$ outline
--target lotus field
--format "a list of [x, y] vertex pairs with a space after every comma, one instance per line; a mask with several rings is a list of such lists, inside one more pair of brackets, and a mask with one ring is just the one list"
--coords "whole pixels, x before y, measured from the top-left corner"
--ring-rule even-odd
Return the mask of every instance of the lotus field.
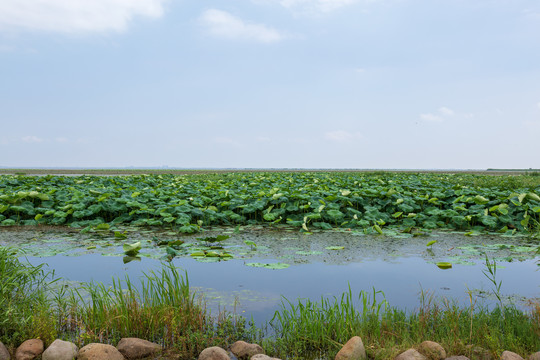
[[0, 176], [0, 222], [1, 226], [22, 225], [58, 225], [89, 229], [119, 225], [164, 227], [184, 233], [194, 233], [213, 226], [259, 225], [292, 227], [306, 233], [322, 230], [341, 229], [375, 234], [396, 233], [418, 234], [431, 229], [450, 229], [472, 234], [482, 232], [498, 232], [502, 234], [524, 233], [537, 234], [539, 229], [540, 199], [540, 177], [523, 175], [517, 176], [498, 176], [463, 174], [364, 172], [266, 172], [240, 173], [230, 172], [217, 174], [105, 176]]

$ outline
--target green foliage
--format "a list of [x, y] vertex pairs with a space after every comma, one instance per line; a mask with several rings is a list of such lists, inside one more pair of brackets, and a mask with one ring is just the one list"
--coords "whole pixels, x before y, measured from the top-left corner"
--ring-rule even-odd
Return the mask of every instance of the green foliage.
[[283, 223], [308, 232], [314, 229], [355, 228], [371, 233], [383, 233], [389, 230], [434, 229], [443, 228], [464, 231], [497, 231], [502, 228], [535, 234], [539, 234], [540, 198], [540, 178], [533, 176], [497, 176], [462, 174], [445, 174], [322, 172], [272, 173], [256, 172], [252, 173], [234, 173], [175, 175], [93, 176], [66, 177], [58, 176], [0, 176], [0, 225], [7, 226], [29, 224], [66, 225], [99, 231], [108, 231], [116, 224], [167, 227], [182, 233], [195, 233], [213, 225], [238, 226], [246, 224], [272, 224]]

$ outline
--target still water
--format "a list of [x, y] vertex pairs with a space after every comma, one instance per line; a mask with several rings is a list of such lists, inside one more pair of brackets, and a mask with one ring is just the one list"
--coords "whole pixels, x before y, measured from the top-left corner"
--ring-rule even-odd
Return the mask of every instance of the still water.
[[[466, 237], [460, 234], [438, 233], [428, 237], [394, 238], [330, 232], [318, 233], [308, 236], [292, 232], [252, 230], [233, 235], [221, 245], [235, 256], [229, 261], [201, 262], [187, 255], [172, 258], [173, 265], [187, 271], [191, 287], [204, 297], [212, 312], [225, 309], [242, 314], [260, 324], [270, 319], [285, 298], [294, 302], [298, 299], [319, 300], [321, 296], [338, 297], [350, 287], [353, 293], [382, 291], [386, 300], [393, 306], [412, 311], [420, 307], [420, 292], [432, 295], [438, 300], [447, 299], [465, 306], [469, 304], [469, 290], [479, 304], [491, 305], [495, 301], [490, 293], [494, 287], [486, 275], [485, 255], [497, 262], [496, 282], [502, 281], [501, 291], [506, 301], [526, 310], [527, 300], [540, 298], [539, 256], [536, 252], [538, 244], [526, 238], [505, 238], [497, 236]], [[75, 282], [97, 282], [110, 283], [113, 276], [123, 278], [127, 275], [135, 282], [145, 272], [160, 271], [166, 252], [155, 244], [158, 238], [178, 238], [174, 233], [130, 230], [128, 238], [120, 240], [101, 234], [83, 234], [58, 231], [16, 230], [1, 230], [0, 245], [12, 247], [25, 252], [27, 260], [34, 264], [46, 263], [56, 276]], [[124, 264], [121, 244], [142, 241], [141, 259]], [[276, 270], [245, 265], [253, 262], [289, 264], [288, 268]], [[452, 262], [452, 269], [442, 270], [435, 264], [441, 261]], [[196, 235], [179, 237], [187, 243], [198, 244]], [[246, 240], [256, 242], [256, 248], [245, 244]], [[339, 250], [328, 250], [330, 246], [344, 247]], [[431, 247], [425, 245], [432, 240], [438, 240]]]

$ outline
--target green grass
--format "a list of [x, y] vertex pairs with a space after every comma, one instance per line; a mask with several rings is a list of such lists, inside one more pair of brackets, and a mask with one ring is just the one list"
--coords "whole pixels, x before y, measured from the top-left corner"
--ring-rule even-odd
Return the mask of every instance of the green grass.
[[471, 297], [471, 308], [463, 308], [447, 300], [435, 302], [430, 294], [423, 294], [419, 310], [411, 313], [389, 306], [382, 294], [361, 292], [356, 298], [350, 290], [339, 298], [322, 298], [318, 303], [307, 300], [294, 303], [284, 299], [281, 309], [276, 312], [271, 324], [276, 334], [274, 338], [266, 339], [265, 347], [271, 354], [278, 357], [288, 355], [290, 359], [332, 359], [345, 342], [353, 336], [357, 335], [361, 337], [366, 347], [368, 359], [389, 359], [409, 348], [416, 346], [426, 340], [436, 341], [442, 345], [449, 354], [470, 355], [474, 346], [480, 346], [498, 358], [504, 349], [527, 356], [540, 348], [540, 308], [537, 304], [528, 314], [511, 306], [497, 307], [490, 310], [477, 304]]
[[51, 274], [43, 270], [43, 265], [35, 266], [19, 261], [12, 250], [8, 248], [0, 247], [0, 341], [8, 344], [13, 343], [19, 343], [33, 337], [49, 338], [54, 335], [50, 330], [53, 326], [53, 319], [47, 296], [47, 289], [55, 281], [51, 279]]

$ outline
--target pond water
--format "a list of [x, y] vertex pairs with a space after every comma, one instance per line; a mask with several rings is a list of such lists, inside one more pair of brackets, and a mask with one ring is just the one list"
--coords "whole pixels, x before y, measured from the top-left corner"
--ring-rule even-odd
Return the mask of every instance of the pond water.
[[[468, 289], [487, 307], [495, 302], [491, 293], [493, 285], [484, 274], [486, 270], [485, 255], [497, 262], [496, 282], [502, 281], [501, 292], [506, 300], [525, 310], [528, 300], [540, 298], [540, 283], [538, 243], [524, 237], [479, 236], [471, 237], [455, 233], [435, 233], [427, 237], [394, 238], [343, 232], [321, 232], [307, 236], [296, 232], [276, 231], [255, 228], [235, 233], [226, 229], [208, 231], [201, 235], [180, 236], [174, 232], [133, 229], [122, 229], [128, 236], [124, 239], [115, 238], [111, 231], [83, 234], [66, 229], [35, 230], [37, 229], [0, 229], [0, 245], [13, 247], [25, 253], [25, 257], [33, 264], [46, 263], [56, 276], [77, 282], [97, 282], [110, 283], [113, 276], [122, 278], [128, 274], [133, 281], [146, 272], [160, 270], [167, 254], [164, 246], [157, 246], [159, 242], [181, 239], [195, 250], [202, 242], [196, 238], [226, 234], [231, 236], [220, 245], [234, 256], [225, 262], [215, 258], [194, 258], [188, 255], [176, 256], [171, 260], [174, 265], [187, 271], [191, 287], [204, 296], [209, 308], [215, 311], [222, 309], [233, 310], [261, 324], [270, 319], [284, 297], [294, 302], [299, 298], [317, 300], [324, 296], [340, 296], [350, 288], [354, 294], [364, 291], [382, 291], [389, 304], [409, 311], [420, 308], [420, 293], [432, 294], [436, 300], [446, 298], [467, 307], [469, 303]], [[141, 242], [140, 260], [124, 263], [122, 244]], [[253, 263], [261, 265], [279, 263], [288, 268], [275, 270], [262, 267], [245, 266]], [[452, 263], [452, 269], [441, 269], [435, 264], [442, 261]], [[432, 240], [438, 241], [430, 246], [425, 245]], [[256, 247], [246, 243], [255, 242]]]

